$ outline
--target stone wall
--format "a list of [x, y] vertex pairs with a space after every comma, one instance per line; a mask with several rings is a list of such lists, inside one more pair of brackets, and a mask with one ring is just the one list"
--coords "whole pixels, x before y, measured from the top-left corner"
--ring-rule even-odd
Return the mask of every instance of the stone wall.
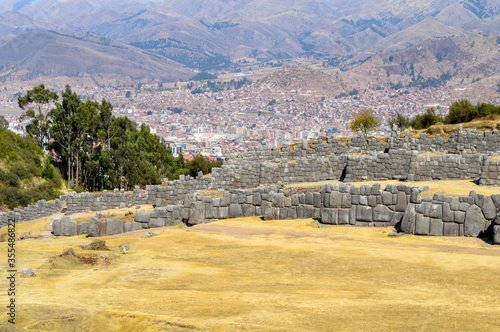
[[482, 169], [480, 183], [482, 185], [496, 186], [500, 186], [500, 160], [485, 160]]
[[137, 211], [134, 222], [128, 224], [116, 219], [93, 218], [88, 222], [77, 225], [66, 217], [53, 223], [54, 234], [64, 236], [80, 234], [99, 236], [111, 235], [129, 231], [177, 225], [183, 222], [191, 225], [210, 222], [222, 219], [252, 216], [261, 216], [266, 220], [316, 218], [324, 224], [373, 227], [394, 226], [404, 233], [417, 235], [489, 237], [496, 243], [500, 244], [500, 194], [487, 197], [471, 192], [469, 196], [453, 197], [442, 194], [421, 198], [420, 193], [428, 188], [422, 187], [410, 187], [403, 185], [388, 185], [383, 190], [379, 185], [355, 187], [348, 184], [333, 185], [329, 184], [322, 187], [320, 191], [310, 191], [292, 193], [277, 186], [263, 187], [249, 190], [233, 189], [219, 197], [197, 196], [194, 201], [146, 211]]
[[32, 220], [52, 215], [62, 210], [64, 203], [64, 201], [60, 199], [57, 199], [53, 202], [48, 202], [44, 200], [40, 200], [34, 205], [28, 205], [25, 209], [21, 209], [17, 208], [7, 213], [0, 213], [0, 228], [4, 227], [8, 224], [8, 219], [14, 219], [18, 222], [23, 221]]
[[[229, 157], [221, 168], [213, 170], [211, 176], [185, 177], [156, 186], [146, 186], [145, 190], [135, 189], [131, 192], [120, 190], [65, 195], [55, 202], [41, 201], [24, 209], [17, 209], [8, 213], [0, 213], [0, 227], [5, 225], [9, 216], [19, 221], [31, 220], [65, 210], [70, 213], [85, 211], [97, 211], [143, 204], [149, 204], [161, 207], [192, 204], [197, 192], [209, 190], [220, 191], [268, 186], [279, 183], [285, 184], [340, 179], [347, 183], [354, 181], [395, 179], [412, 181], [448, 179], [478, 179], [481, 185], [500, 185], [500, 161], [490, 160], [491, 155], [500, 154], [500, 135], [498, 131], [479, 133], [464, 131], [460, 128], [448, 139], [436, 138], [431, 140], [423, 133], [418, 139], [412, 138], [407, 134], [403, 139], [398, 131], [394, 131], [385, 143], [377, 143], [376, 139], [366, 139], [362, 136], [355, 137], [346, 144], [341, 143], [335, 138], [331, 138], [284, 147], [280, 149], [267, 147], [260, 145], [236, 156]], [[434, 152], [442, 155], [430, 156], [420, 156], [425, 152]]]

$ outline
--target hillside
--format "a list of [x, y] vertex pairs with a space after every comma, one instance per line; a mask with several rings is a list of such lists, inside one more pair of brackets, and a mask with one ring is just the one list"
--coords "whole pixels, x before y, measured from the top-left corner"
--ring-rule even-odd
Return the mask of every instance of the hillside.
[[64, 34], [45, 31], [31, 31], [19, 35], [0, 46], [0, 80], [4, 81], [12, 79], [30, 80], [39, 77], [79, 77], [85, 74], [94, 75], [99, 79], [105, 77], [126, 81], [142, 80], [160, 80], [166, 82], [177, 81], [192, 76], [191, 71], [172, 61], [157, 55], [153, 55], [131, 46], [98, 35], [72, 33]]
[[336, 80], [335, 77], [309, 67], [294, 67], [285, 69], [279, 70], [265, 77], [258, 82], [257, 86], [269, 88], [288, 90], [302, 90], [302, 92], [306, 92], [306, 90], [311, 90], [318, 94], [335, 94], [343, 91], [339, 81]]
[[46, 160], [44, 160], [44, 153], [32, 140], [18, 136], [12, 132], [0, 126], [0, 210], [5, 210], [7, 207], [11, 209], [21, 206], [24, 207], [37, 201], [42, 199], [49, 200], [59, 197], [58, 189], [62, 188], [63, 184], [61, 174]]
[[499, 73], [500, 51], [496, 37], [489, 38], [481, 35], [468, 34], [470, 35], [452, 36], [426, 39], [402, 50], [392, 52], [384, 51], [373, 56], [360, 64], [351, 59], [351, 64], [346, 66], [349, 70], [342, 74], [341, 78], [354, 84], [371, 80], [382, 79], [395, 84], [400, 82], [405, 86], [410, 84], [424, 87], [450, 84], [459, 85], [470, 84], [481, 79], [489, 79], [493, 85]]
[[[473, 38], [479, 34], [494, 39], [500, 32], [500, 4], [497, 0], [395, 1], [383, 2], [370, 0], [344, 1], [298, 0], [289, 1], [245, 0], [148, 1], [116, 0], [102, 1], [88, 0], [19, 1], [8, 0], [0, 3], [0, 38], [2, 42], [0, 67], [6, 79], [26, 80], [33, 76], [88, 76], [102, 84], [110, 84], [117, 81], [148, 80], [177, 81], [189, 77], [191, 72], [177, 63], [196, 70], [229, 71], [244, 70], [244, 66], [266, 66], [270, 60], [291, 61], [298, 58], [321, 64], [335, 57], [334, 65], [347, 71], [371, 57], [391, 52], [398, 52], [437, 39], [458, 37]], [[467, 70], [463, 63], [439, 53], [449, 63], [441, 68], [431, 62], [429, 69], [424, 69], [422, 75], [425, 79], [428, 73], [447, 73], [449, 65]], [[498, 74], [498, 67], [475, 66], [469, 73], [485, 77]], [[375, 62], [372, 73], [383, 74], [401, 69], [378, 70]], [[48, 35], [49, 31], [59, 31], [63, 36]], [[50, 51], [58, 55], [49, 61], [47, 57]], [[106, 48], [96, 38], [106, 38]], [[13, 45], [20, 45], [28, 51], [20, 51]], [[411, 56], [406, 62], [416, 62]], [[72, 63], [67, 63], [67, 58], [73, 59]], [[403, 74], [402, 81], [409, 80]]]

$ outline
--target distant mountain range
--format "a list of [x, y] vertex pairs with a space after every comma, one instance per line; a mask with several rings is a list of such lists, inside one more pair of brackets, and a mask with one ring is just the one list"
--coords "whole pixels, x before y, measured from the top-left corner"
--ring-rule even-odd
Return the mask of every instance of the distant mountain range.
[[[394, 0], [388, 1], [366, 0], [341, 1], [301, 0], [170, 0], [163, 1], [130, 0], [3, 0], [0, 5], [0, 79], [27, 79], [37, 76], [69, 76], [92, 72], [96, 74], [147, 80], [174, 81], [181, 80], [193, 75], [193, 70], [237, 70], [241, 63], [263, 63], [299, 57], [316, 57], [348, 70], [360, 64], [378, 66], [373, 61], [382, 61], [389, 73], [402, 70], [396, 68], [404, 56], [411, 56], [413, 47], [422, 44], [429, 56], [433, 53], [440, 64], [421, 69], [422, 80], [438, 76], [449, 71], [458, 74], [448, 66], [460, 66], [463, 73], [463, 58], [487, 50], [497, 53], [495, 38], [500, 32], [500, 0]], [[463, 40], [477, 40], [487, 49], [469, 48]], [[488, 66], [481, 75], [491, 75], [498, 72]], [[477, 65], [469, 71], [483, 71], [482, 67]], [[390, 53], [394, 53], [390, 64], [385, 62]], [[458, 56], [453, 50], [456, 45], [461, 51]], [[410, 61], [420, 69], [418, 59]], [[445, 40], [447, 44], [447, 53], [441, 45]]]

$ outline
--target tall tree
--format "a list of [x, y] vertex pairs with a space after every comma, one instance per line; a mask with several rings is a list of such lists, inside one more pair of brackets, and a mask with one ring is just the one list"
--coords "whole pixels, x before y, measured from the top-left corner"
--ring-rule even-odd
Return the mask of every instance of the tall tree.
[[[35, 87], [31, 90], [27, 91], [26, 95], [18, 97], [18, 106], [25, 111], [21, 116], [21, 121], [25, 118], [32, 118], [33, 120], [26, 127], [26, 131], [34, 137], [41, 148], [43, 149], [44, 145], [44, 140], [48, 133], [50, 122], [50, 118], [48, 110], [48, 104], [58, 101], [58, 94], [45, 88], [44, 84]], [[30, 104], [36, 108], [36, 113], [33, 108], [29, 108]]]
[[73, 147], [75, 138], [75, 128], [78, 123], [76, 116], [79, 112], [82, 103], [77, 94], [72, 91], [69, 85], [66, 85], [65, 90], [62, 94], [62, 104], [56, 102], [56, 107], [49, 112], [52, 119], [52, 125], [50, 128], [50, 134], [53, 141], [51, 147], [58, 158], [66, 161], [68, 181], [72, 186], [74, 183], [74, 178], [73, 163], [75, 152], [74, 154]]
[[358, 113], [354, 115], [349, 126], [352, 131], [361, 131], [366, 138], [368, 133], [376, 128], [381, 125], [381, 120], [377, 118], [371, 109], [364, 109]]

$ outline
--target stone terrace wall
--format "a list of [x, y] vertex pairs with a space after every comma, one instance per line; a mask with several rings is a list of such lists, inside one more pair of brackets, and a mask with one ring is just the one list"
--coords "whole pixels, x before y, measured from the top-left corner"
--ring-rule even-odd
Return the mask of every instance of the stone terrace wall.
[[500, 186], [500, 160], [486, 160], [483, 165], [482, 170], [480, 182], [481, 185]]
[[192, 201], [187, 200], [182, 204], [168, 206], [147, 211], [141, 210], [137, 212], [134, 223], [125, 223], [118, 219], [109, 219], [93, 218], [89, 221], [78, 225], [66, 217], [53, 223], [54, 234], [66, 236], [80, 234], [99, 236], [111, 235], [129, 231], [176, 225], [182, 222], [193, 225], [222, 219], [252, 216], [261, 216], [268, 220], [277, 219], [291, 219], [318, 218], [323, 224], [384, 227], [391, 225], [408, 234], [443, 236], [491, 236], [494, 242], [500, 244], [500, 194], [487, 197], [473, 192], [467, 197], [453, 197], [437, 194], [432, 197], [421, 197], [420, 193], [428, 188], [422, 187], [410, 187], [403, 185], [387, 185], [383, 191], [379, 185], [355, 187], [347, 184], [333, 185], [329, 184], [322, 187], [321, 191], [306, 190], [305, 192], [293, 193], [278, 186], [262, 187], [249, 190], [233, 189], [216, 198], [199, 195]]
[[55, 202], [48, 202], [44, 200], [40, 200], [34, 205], [28, 205], [25, 209], [21, 209], [17, 208], [10, 212], [6, 213], [0, 213], [0, 228], [5, 227], [7, 224], [9, 219], [15, 218], [16, 222], [23, 221], [32, 220], [52, 215], [60, 211], [63, 207], [64, 202], [60, 199], [56, 199]]
[[474, 152], [488, 154], [496, 154], [500, 152], [500, 133], [498, 130], [490, 131], [486, 131], [483, 133], [476, 133], [472, 131], [465, 131], [459, 126], [456, 132], [452, 134], [449, 139], [442, 139], [439, 134], [433, 139], [427, 138], [427, 134], [421, 133], [419, 139], [409, 138], [408, 133], [404, 139], [400, 138], [399, 132], [393, 131], [389, 139], [389, 148], [394, 149], [401, 148], [409, 150], [422, 152], [431, 151], [439, 151], [454, 154], [466, 152]]
[[[402, 139], [399, 132], [394, 131], [385, 143], [376, 144], [376, 139], [367, 140], [361, 136], [355, 137], [347, 144], [338, 143], [338, 139], [316, 140], [310, 144], [306, 142], [291, 147], [285, 146], [281, 149], [268, 149], [264, 146], [260, 145], [234, 157], [228, 159], [220, 169], [214, 169], [212, 175], [208, 177], [199, 176], [195, 179], [187, 176], [175, 181], [169, 181], [166, 186], [147, 186], [144, 192], [137, 188], [132, 192], [116, 191], [93, 194], [85, 193], [62, 196], [54, 204], [42, 201], [25, 209], [16, 209], [8, 214], [0, 212], [0, 226], [5, 225], [9, 216], [16, 216], [16, 220], [21, 221], [34, 219], [60, 211], [66, 206], [68, 212], [93, 211], [143, 204], [153, 204], [157, 206], [177, 205], [192, 200], [196, 191], [213, 190], [228, 190], [236, 188], [255, 188], [263, 185], [267, 186], [277, 183], [311, 182], [332, 179], [340, 179], [346, 182], [352, 181], [397, 179], [415, 181], [441, 179], [480, 179], [480, 184], [489, 185], [500, 185], [500, 162], [489, 160], [489, 156], [500, 154], [500, 135], [498, 131], [481, 133], [463, 132], [460, 127], [449, 139], [436, 138], [429, 140], [425, 134], [421, 134], [419, 139], [410, 138], [409, 133]], [[446, 153], [446, 155], [427, 157], [419, 157], [420, 152], [435, 151]]]
[[412, 202], [407, 208], [401, 224], [401, 231], [409, 234], [442, 236], [484, 236], [495, 231], [492, 229], [494, 224], [500, 225], [500, 194], [489, 196], [485, 198], [484, 195], [471, 192], [470, 196], [453, 197], [442, 194], [423, 198], [418, 197], [417, 202]]

